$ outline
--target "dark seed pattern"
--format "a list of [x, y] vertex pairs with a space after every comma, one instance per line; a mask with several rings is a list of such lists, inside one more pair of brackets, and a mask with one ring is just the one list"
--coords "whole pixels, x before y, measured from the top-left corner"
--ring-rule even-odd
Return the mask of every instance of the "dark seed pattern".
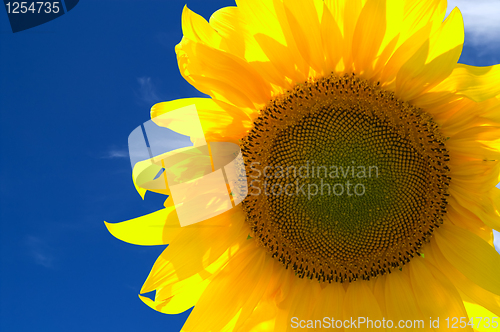
[[[448, 153], [438, 127], [424, 111], [396, 98], [393, 93], [385, 91], [375, 84], [360, 79], [354, 75], [331, 76], [297, 86], [291, 91], [273, 99], [254, 122], [254, 126], [242, 141], [241, 146], [247, 174], [254, 172], [252, 165], [260, 170], [294, 166], [298, 168], [306, 165], [355, 167], [356, 173], [349, 173], [352, 181], [363, 185], [366, 190], [363, 195], [350, 195], [318, 194], [308, 198], [299, 194], [298, 187], [311, 185], [332, 187], [346, 182], [344, 177], [318, 176], [302, 177], [291, 171], [284, 176], [269, 176], [258, 179], [267, 183], [266, 192], [262, 189], [259, 195], [250, 193], [243, 202], [246, 220], [250, 224], [253, 237], [287, 268], [293, 269], [298, 277], [316, 279], [322, 282], [350, 282], [361, 279], [368, 280], [400, 268], [412, 259], [442, 223], [446, 208], [449, 182]], [[356, 176], [363, 166], [368, 171], [369, 166], [377, 166], [377, 176]], [[288, 184], [293, 184], [292, 195], [271, 193], [271, 188], [282, 188]]]

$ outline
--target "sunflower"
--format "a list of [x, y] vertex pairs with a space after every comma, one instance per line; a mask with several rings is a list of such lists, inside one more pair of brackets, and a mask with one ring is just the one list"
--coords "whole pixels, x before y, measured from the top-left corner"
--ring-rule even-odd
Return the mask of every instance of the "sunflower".
[[[493, 230], [500, 231], [500, 190], [496, 187], [500, 177], [500, 66], [475, 67], [457, 63], [462, 51], [464, 36], [462, 15], [456, 7], [445, 20], [446, 0], [236, 0], [237, 6], [221, 8], [208, 21], [185, 7], [182, 16], [183, 39], [175, 48], [181, 73], [188, 82], [211, 98], [190, 98], [155, 104], [151, 110], [153, 120], [185, 106], [196, 105], [207, 143], [232, 142], [240, 146], [248, 178], [248, 196], [234, 208], [197, 224], [181, 227], [172, 197], [167, 197], [163, 210], [118, 224], [105, 224], [114, 236], [126, 242], [142, 245], [169, 245], [155, 263], [140, 293], [155, 292], [154, 299], [139, 295], [148, 306], [163, 313], [176, 314], [194, 307], [182, 331], [284, 331], [300, 329], [357, 328], [364, 330], [405, 327], [411, 330], [494, 330], [500, 314], [500, 256], [493, 247]], [[148, 190], [170, 195], [169, 189], [155, 189], [140, 185], [135, 169], [134, 182], [142, 196]], [[188, 122], [173, 129], [185, 136], [195, 135]], [[194, 161], [185, 169], [198, 167]]]

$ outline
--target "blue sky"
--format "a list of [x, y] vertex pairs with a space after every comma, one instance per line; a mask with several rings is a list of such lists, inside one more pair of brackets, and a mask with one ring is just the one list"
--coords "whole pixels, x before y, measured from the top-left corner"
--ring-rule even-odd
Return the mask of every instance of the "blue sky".
[[[15, 34], [11, 31], [5, 11], [0, 10], [0, 70], [1, 74], [0, 107], [1, 142], [0, 235], [0, 330], [5, 331], [131, 331], [144, 330], [179, 331], [188, 313], [175, 316], [167, 316], [151, 310], [138, 299], [137, 294], [152, 265], [164, 247], [140, 247], [124, 243], [112, 237], [105, 229], [103, 221], [118, 222], [155, 211], [162, 207], [164, 197], [149, 193], [143, 202], [133, 188], [127, 150], [127, 137], [132, 130], [149, 119], [149, 109], [155, 102], [202, 95], [182, 79], [177, 67], [174, 46], [181, 40], [180, 17], [185, 1], [135, 0], [83, 0], [70, 12], [46, 24]], [[500, 63], [500, 49], [491, 45], [500, 45], [500, 27], [493, 18], [500, 12], [500, 4], [489, 1], [475, 1], [464, 13], [467, 34], [466, 45], [461, 61], [472, 65], [488, 65]], [[207, 18], [218, 8], [235, 4], [230, 1], [190, 1], [186, 2], [191, 9]], [[464, 0], [449, 2], [463, 5]]]

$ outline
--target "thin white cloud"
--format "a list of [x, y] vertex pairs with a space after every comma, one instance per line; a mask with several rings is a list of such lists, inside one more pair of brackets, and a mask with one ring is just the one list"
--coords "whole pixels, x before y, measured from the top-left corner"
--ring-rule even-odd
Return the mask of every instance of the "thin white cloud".
[[102, 158], [106, 158], [109, 159], [120, 158], [129, 158], [129, 154], [127, 150], [110, 149], [107, 153], [107, 155]]
[[466, 42], [476, 45], [486, 46], [489, 48], [498, 48], [500, 44], [500, 0], [448, 0], [448, 7], [447, 14], [449, 14], [454, 7], [458, 7], [463, 15], [465, 28]]
[[138, 98], [143, 102], [151, 106], [159, 102], [164, 100], [158, 95], [157, 90], [155, 86], [152, 81], [151, 77], [141, 77], [137, 79], [139, 85]]
[[40, 265], [46, 268], [53, 268], [54, 266], [55, 257], [50, 253], [50, 249], [46, 242], [41, 239], [41, 238], [29, 235], [25, 239], [25, 245], [27, 249], [28, 253], [32, 258], [36, 264]]

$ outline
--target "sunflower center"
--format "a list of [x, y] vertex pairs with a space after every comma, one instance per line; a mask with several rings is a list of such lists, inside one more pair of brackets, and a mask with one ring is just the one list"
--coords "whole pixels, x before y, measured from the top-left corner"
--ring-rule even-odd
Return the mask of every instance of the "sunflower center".
[[294, 90], [271, 101], [254, 122], [254, 127], [243, 140], [241, 145], [249, 178], [249, 194], [243, 203], [247, 221], [259, 242], [287, 268], [292, 268], [299, 277], [316, 278], [321, 281], [340, 282], [368, 279], [400, 267], [413, 258], [442, 221], [446, 208], [448, 182], [447, 151], [436, 125], [425, 112], [397, 99], [394, 95], [354, 76], [332, 76], [297, 86]]

